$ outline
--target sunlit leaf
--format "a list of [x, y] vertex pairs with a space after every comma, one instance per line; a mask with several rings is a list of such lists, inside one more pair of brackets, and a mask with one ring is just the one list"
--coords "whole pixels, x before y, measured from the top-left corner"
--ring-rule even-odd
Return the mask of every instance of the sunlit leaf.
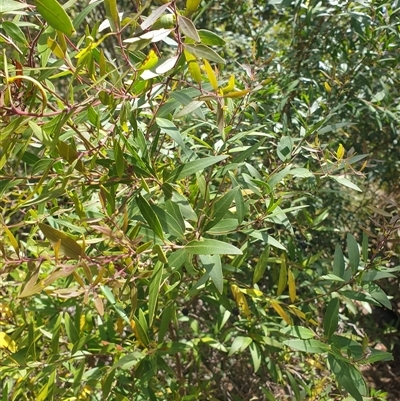
[[55, 29], [67, 35], [67, 36], [71, 36], [75, 31], [72, 22], [63, 7], [55, 0], [34, 0], [34, 3], [38, 12], [44, 19], [47, 23]]
[[47, 239], [53, 244], [58, 243], [56, 242], [61, 241], [60, 248], [63, 253], [70, 258], [78, 260], [85, 254], [82, 248], [78, 243], [63, 232], [56, 229], [48, 225], [42, 223], [38, 223], [39, 227]]
[[228, 243], [217, 240], [211, 239], [204, 239], [202, 240], [195, 240], [191, 241], [185, 245], [184, 249], [185, 249], [187, 253], [198, 255], [229, 254], [242, 254], [242, 252], [236, 247]]

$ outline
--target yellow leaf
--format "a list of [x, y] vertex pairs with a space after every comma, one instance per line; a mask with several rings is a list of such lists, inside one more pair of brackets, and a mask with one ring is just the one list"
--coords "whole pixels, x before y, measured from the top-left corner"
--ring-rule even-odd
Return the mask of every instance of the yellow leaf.
[[305, 314], [295, 306], [293, 305], [289, 305], [289, 310], [290, 312], [303, 320], [307, 321], [316, 326], [318, 326], [318, 324], [315, 320], [311, 319], [307, 319]]
[[158, 57], [154, 51], [155, 50], [150, 50], [150, 51], [148, 55], [139, 68], [138, 71], [143, 71], [151, 69], [157, 65], [159, 59], [158, 58]]
[[185, 13], [186, 17], [190, 17], [197, 9], [201, 1], [202, 0], [187, 0], [186, 3], [186, 8]]
[[213, 69], [209, 63], [205, 58], [204, 61], [204, 66], [210, 83], [214, 90], [217, 91], [218, 89], [218, 82], [215, 73]]
[[249, 318], [251, 315], [247, 302], [247, 301], [244, 295], [239, 288], [239, 287], [234, 284], [231, 285], [231, 290], [234, 298], [239, 309]]
[[360, 171], [363, 171], [364, 170], [368, 163], [368, 162], [366, 159], [360, 169]]
[[295, 301], [296, 297], [296, 287], [294, 275], [292, 271], [290, 269], [288, 272], [288, 278], [289, 296], [292, 303]]
[[18, 256], [19, 252], [19, 246], [18, 242], [12, 233], [8, 228], [7, 226], [4, 226], [4, 229], [7, 236], [11, 244], [11, 245], [14, 249]]
[[336, 152], [336, 156], [338, 160], [342, 160], [345, 152], [345, 150], [342, 144], [340, 144]]
[[292, 322], [289, 316], [284, 310], [278, 302], [274, 300], [272, 300], [270, 301], [271, 305], [274, 309], [279, 315], [288, 325], [292, 325]]
[[17, 350], [17, 346], [14, 340], [4, 332], [0, 332], [0, 349], [8, 349], [10, 352], [15, 353]]
[[331, 87], [328, 82], [325, 81], [324, 84], [325, 90], [329, 93], [330, 93], [332, 89], [331, 88]]
[[95, 44], [91, 43], [89, 45], [79, 51], [74, 57], [75, 58], [80, 59], [87, 54], [96, 47], [93, 45]]
[[187, 62], [189, 72], [191, 76], [196, 83], [200, 85], [202, 80], [200, 67], [195, 56], [185, 50], [184, 52], [185, 58]]
[[60, 59], [64, 59], [65, 55], [65, 53], [61, 47], [57, 42], [58, 41], [54, 40], [50, 37], [48, 37], [47, 41], [47, 45], [51, 50], [56, 57]]
[[232, 74], [227, 85], [226, 86], [222, 88], [222, 92], [225, 94], [232, 92], [234, 90], [235, 82], [235, 78], [233, 74]]
[[246, 96], [249, 92], [249, 90], [240, 90], [242, 91], [237, 91], [231, 92], [227, 94], [224, 95], [225, 98], [240, 98]]
[[241, 292], [246, 294], [253, 298], [259, 298], [263, 296], [263, 292], [259, 290], [255, 289], [239, 289]]

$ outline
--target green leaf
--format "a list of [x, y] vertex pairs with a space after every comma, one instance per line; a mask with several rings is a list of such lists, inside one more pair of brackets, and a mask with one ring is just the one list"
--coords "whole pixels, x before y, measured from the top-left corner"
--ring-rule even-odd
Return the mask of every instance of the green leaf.
[[119, 26], [120, 24], [118, 11], [117, 6], [117, 1], [115, 0], [104, 0], [104, 4], [106, 13], [106, 16], [109, 22], [112, 31], [114, 32], [118, 32], [119, 30]]
[[75, 31], [71, 20], [66, 12], [62, 6], [55, 0], [34, 0], [35, 5], [38, 12], [49, 25], [55, 29], [63, 33], [68, 36], [71, 36]]
[[281, 266], [279, 270], [279, 276], [277, 288], [277, 296], [280, 296], [283, 292], [287, 285], [288, 275], [287, 273], [286, 256], [283, 254], [280, 259], [281, 259]]
[[186, 146], [180, 133], [179, 130], [174, 123], [166, 119], [162, 118], [156, 118], [156, 123], [160, 128], [160, 130], [170, 136], [182, 149], [186, 149]]
[[163, 343], [164, 339], [170, 325], [173, 320], [173, 314], [176, 314], [175, 309], [175, 305], [172, 303], [166, 307], [162, 313], [160, 327], [159, 326], [158, 337], [158, 342], [159, 344]]
[[311, 353], [323, 353], [328, 351], [329, 350], [329, 346], [328, 345], [317, 340], [310, 339], [306, 340], [302, 340], [298, 339], [300, 340], [288, 340], [283, 342], [283, 344], [291, 348], [301, 351]]
[[245, 150], [237, 154], [232, 161], [232, 164], [237, 163], [241, 163], [245, 161], [246, 160], [258, 150], [264, 143], [266, 139], [264, 138], [257, 142], [253, 145], [249, 147]]
[[353, 274], [357, 273], [360, 261], [360, 255], [359, 248], [357, 242], [354, 237], [354, 236], [349, 233], [347, 235], [347, 243], [348, 253], [349, 263]]
[[185, 222], [182, 215], [179, 205], [171, 200], [168, 200], [165, 204], [166, 211], [173, 217], [175, 221], [179, 224], [180, 228], [180, 232], [184, 233], [186, 228], [185, 226]]
[[[204, 101], [192, 101], [181, 109], [180, 111], [175, 114], [175, 118], [179, 118], [189, 114], [191, 114], [198, 111], [201, 111], [200, 107], [204, 104]], [[205, 117], [201, 118], [204, 119], [204, 118]]]
[[149, 288], [148, 309], [148, 313], [149, 327], [151, 327], [153, 323], [155, 313], [157, 306], [158, 298], [160, 290], [160, 286], [163, 272], [163, 264], [159, 260], [155, 265], [150, 281]]
[[207, 30], [201, 29], [202, 30], [198, 30], [199, 37], [202, 44], [212, 46], [223, 46], [226, 44], [225, 40], [213, 32]]
[[178, 15], [178, 20], [179, 28], [183, 34], [192, 39], [196, 42], [200, 42], [200, 38], [196, 28], [191, 20], [181, 15]]
[[293, 392], [295, 396], [295, 400], [298, 401], [300, 401], [304, 399], [301, 395], [299, 386], [298, 384], [288, 369], [285, 373], [285, 374], [287, 377], [290, 384], [290, 387]]
[[204, 239], [202, 240], [194, 240], [185, 245], [184, 249], [190, 254], [201, 255], [226, 254], [235, 254], [239, 255], [243, 253], [236, 247], [228, 243], [212, 239]]
[[363, 272], [362, 276], [361, 277], [362, 281], [366, 281], [366, 282], [379, 280], [385, 278], [391, 278], [396, 277], [395, 275], [389, 272], [381, 271], [377, 271], [371, 270], [369, 271]]
[[392, 310], [392, 305], [385, 292], [375, 283], [370, 282], [366, 287], [364, 287], [371, 297], [387, 308], [391, 310]]
[[203, 265], [212, 281], [219, 293], [223, 294], [223, 274], [220, 256], [216, 254], [214, 255], [200, 255], [200, 259]]
[[200, 340], [211, 347], [223, 352], [227, 352], [227, 350], [225, 346], [215, 339], [211, 337], [204, 337]]
[[362, 247], [362, 257], [364, 262], [367, 262], [368, 258], [368, 235], [364, 233], [363, 232]]
[[60, 140], [57, 143], [57, 149], [61, 157], [65, 160], [70, 164], [75, 164], [75, 167], [78, 171], [83, 172], [85, 171], [84, 165], [80, 159], [79, 160], [79, 155], [77, 151], [72, 147], [68, 144]]
[[0, 3], [0, 15], [3, 13], [12, 13], [19, 10], [26, 8], [29, 6], [27, 3], [21, 3], [16, 1], [10, 0], [1, 0]]
[[163, 14], [165, 10], [169, 7], [170, 3], [165, 3], [167, 4], [164, 4], [160, 7], [153, 11], [153, 12], [150, 16], [146, 18], [142, 24], [140, 26], [143, 31], [145, 30], [154, 24]]
[[277, 149], [277, 154], [281, 161], [285, 162], [291, 159], [291, 153], [294, 145], [294, 141], [291, 137], [287, 136], [282, 136], [278, 144]]
[[117, 303], [111, 289], [107, 286], [105, 286], [101, 285], [100, 288], [102, 292], [111, 305], [118, 314], [128, 325], [130, 324], [130, 320], [122, 306], [118, 304]]
[[270, 250], [270, 246], [266, 245], [263, 250], [257, 262], [253, 275], [253, 285], [257, 283], [264, 275], [267, 266]]
[[102, 1], [104, 0], [99, 0], [92, 3], [91, 3], [87, 6], [75, 17], [73, 21], [73, 25], [75, 29], [78, 29], [85, 19], [88, 14], [98, 5], [104, 2]]
[[339, 300], [338, 298], [334, 298], [332, 299], [331, 299], [327, 307], [324, 318], [324, 329], [325, 335], [329, 338], [331, 337], [336, 330], [338, 325], [339, 313]]
[[231, 345], [228, 355], [228, 357], [232, 355], [237, 352], [243, 352], [253, 341], [252, 337], [237, 336]]
[[238, 220], [238, 221], [240, 225], [243, 221], [246, 213], [246, 207], [244, 201], [243, 196], [239, 187], [239, 191], [236, 192], [235, 197], [236, 213]]
[[184, 237], [184, 231], [179, 223], [175, 218], [175, 217], [171, 215], [166, 211], [155, 205], [152, 207], [158, 218], [165, 233], [171, 234], [174, 237], [183, 239]]
[[168, 264], [170, 268], [175, 269], [173, 270], [178, 269], [183, 266], [188, 259], [188, 254], [185, 249], [179, 249], [169, 254], [168, 259]]
[[375, 349], [370, 349], [371, 353], [363, 360], [363, 363], [368, 364], [377, 363], [375, 362], [384, 361], [393, 361], [394, 359], [392, 354], [391, 353]]
[[2, 23], [2, 27], [9, 37], [12, 39], [16, 42], [24, 44], [27, 44], [27, 40], [24, 34], [20, 28], [14, 23], [10, 21], [3, 21]]
[[53, 199], [56, 199], [63, 196], [66, 192], [64, 188], [59, 188], [49, 192], [45, 191], [44, 191], [36, 198], [31, 199], [24, 203], [23, 204], [24, 207], [31, 206], [38, 204], [47, 202]]
[[113, 151], [114, 149], [114, 156], [117, 174], [120, 179], [123, 175], [125, 170], [125, 164], [122, 150], [118, 141], [114, 139]]
[[60, 242], [61, 243], [60, 248], [63, 253], [67, 256], [72, 259], [79, 260], [84, 254], [82, 247], [78, 243], [63, 232], [56, 229], [48, 225], [39, 222], [39, 227], [41, 231], [42, 231], [44, 235], [50, 242], [54, 244]]
[[258, 345], [253, 341], [250, 345], [249, 350], [250, 348], [250, 353], [252, 360], [254, 369], [254, 373], [256, 373], [259, 369], [261, 365], [262, 359], [262, 354]]
[[311, 330], [307, 328], [300, 326], [288, 326], [280, 330], [283, 334], [298, 338], [303, 340], [307, 340], [313, 338], [316, 334]]
[[220, 64], [225, 64], [225, 60], [218, 55], [215, 51], [208, 47], [204, 45], [200, 44], [198, 45], [184, 44], [185, 49], [190, 53], [201, 59], [205, 59]]
[[170, 176], [168, 177], [167, 182], [174, 182], [178, 181], [183, 178], [190, 176], [203, 169], [219, 162], [226, 159], [229, 156], [223, 155], [218, 156], [211, 156], [197, 160], [192, 161], [182, 165], [171, 172]]
[[362, 376], [360, 372], [353, 366], [349, 364], [344, 361], [337, 358], [333, 355], [329, 353], [328, 358], [330, 369], [334, 374], [339, 384], [357, 401], [363, 401], [363, 396], [366, 396], [368, 393], [368, 389]]
[[357, 185], [353, 183], [349, 180], [343, 176], [330, 176], [330, 178], [334, 180], [340, 184], [347, 187], [357, 191], [362, 192], [362, 191]]
[[139, 361], [145, 357], [144, 353], [137, 351], [132, 352], [134, 353], [130, 353], [125, 355], [118, 360], [112, 367], [112, 371], [115, 371], [116, 369], [127, 370], [138, 364]]
[[333, 267], [333, 274], [343, 279], [344, 277], [345, 267], [345, 263], [344, 258], [341, 247], [337, 244], [335, 248], [334, 260]]
[[140, 195], [136, 198], [136, 199], [138, 206], [143, 217], [148, 224], [149, 226], [154, 232], [161, 240], [164, 240], [164, 237], [162, 227], [160, 222], [152, 207], [150, 205], [147, 200]]
[[79, 333], [74, 325], [73, 321], [70, 316], [66, 311], [64, 314], [64, 324], [65, 330], [70, 341], [73, 344], [79, 340]]
[[206, 226], [204, 231], [207, 231], [214, 226], [224, 217], [231, 205], [236, 195], [236, 192], [240, 190], [237, 186], [231, 190], [227, 192], [221, 197], [215, 201], [214, 201], [212, 210], [210, 216], [211, 220]]

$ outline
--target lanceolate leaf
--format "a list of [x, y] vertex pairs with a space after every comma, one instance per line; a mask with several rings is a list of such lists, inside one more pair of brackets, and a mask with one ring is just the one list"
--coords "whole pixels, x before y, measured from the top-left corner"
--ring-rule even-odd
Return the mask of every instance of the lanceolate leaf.
[[333, 274], [341, 278], [343, 278], [345, 269], [345, 263], [343, 254], [340, 246], [336, 244], [335, 250], [333, 268]]
[[140, 26], [142, 30], [145, 30], [154, 24], [163, 14], [170, 4], [171, 3], [168, 3], [164, 4], [155, 10], [153, 12], [150, 16], [146, 18], [142, 24]]
[[208, 47], [204, 45], [198, 45], [184, 44], [186, 50], [190, 53], [196, 56], [201, 59], [206, 59], [210, 61], [212, 61], [219, 64], [225, 64], [225, 60], [218, 55], [215, 51]]
[[186, 6], [185, 15], [188, 17], [190, 17], [197, 9], [201, 1], [202, 0], [187, 0], [186, 2]]
[[115, 0], [104, 0], [104, 4], [106, 12], [106, 15], [109, 22], [113, 32], [118, 32], [119, 30], [119, 18], [117, 6], [117, 1]]
[[185, 245], [185, 249], [188, 253], [198, 255], [228, 254], [242, 254], [242, 252], [236, 247], [230, 244], [218, 240], [210, 239], [204, 239], [202, 240], [194, 240]]
[[167, 182], [175, 182], [181, 179], [189, 176], [203, 169], [219, 162], [227, 158], [228, 156], [223, 155], [219, 156], [212, 156], [186, 163], [172, 171], [170, 175], [167, 180]]
[[189, 72], [191, 76], [196, 83], [200, 85], [202, 80], [202, 78], [200, 66], [197, 61], [196, 57], [187, 51], [185, 49], [184, 53], [185, 57], [188, 67]]
[[71, 36], [75, 31], [72, 22], [63, 7], [55, 0], [35, 0], [36, 8], [38, 12], [49, 25], [55, 29], [67, 35], [67, 36]]
[[60, 248], [63, 253], [69, 258], [79, 260], [83, 255], [83, 250], [79, 244], [65, 233], [54, 228], [48, 225], [39, 222], [39, 227], [47, 239], [54, 244], [59, 242], [57, 241], [61, 241]]
[[214, 203], [212, 212], [211, 217], [211, 221], [205, 226], [205, 232], [214, 226], [224, 217], [231, 205], [234, 199], [236, 194], [240, 188], [236, 187], [231, 190], [227, 192]]
[[201, 41], [202, 44], [212, 46], [224, 46], [225, 44], [225, 40], [213, 32], [206, 30], [199, 30], [198, 33], [200, 37]]
[[162, 226], [165, 232], [170, 234], [178, 238], [184, 238], [184, 231], [183, 231], [181, 226], [175, 218], [170, 214], [166, 211], [157, 206], [153, 205], [153, 209], [159, 219]]
[[337, 329], [339, 316], [338, 317], [339, 309], [339, 299], [337, 298], [333, 298], [329, 303], [325, 313], [324, 322], [324, 327], [325, 335], [329, 338], [331, 337], [336, 330]]
[[368, 393], [368, 389], [363, 378], [361, 374], [355, 367], [344, 361], [335, 357], [335, 356], [329, 353], [328, 358], [330, 369], [335, 375], [336, 379], [341, 386], [357, 401], [363, 401], [363, 396], [366, 396]]
[[149, 289], [148, 313], [149, 328], [153, 323], [154, 318], [157, 306], [158, 299], [163, 270], [163, 265], [161, 262], [157, 262], [154, 267], [150, 282]]
[[145, 219], [149, 226], [159, 238], [163, 240], [164, 238], [162, 227], [160, 222], [157, 216], [150, 205], [147, 200], [140, 195], [139, 195], [136, 200], [143, 217]]
[[359, 248], [357, 242], [354, 237], [354, 236], [349, 233], [347, 235], [347, 243], [349, 262], [351, 269], [353, 274], [357, 273], [359, 265], [360, 259], [360, 253]]
[[289, 340], [282, 342], [289, 347], [294, 349], [297, 350], [310, 353], [323, 353], [328, 351], [329, 350], [329, 346], [328, 345], [317, 340], [310, 339], [306, 340], [297, 339], [295, 340]]
[[213, 89], [216, 91], [218, 90], [218, 83], [216, 75], [213, 69], [207, 60], [204, 60], [204, 66], [210, 83]]
[[266, 245], [263, 250], [257, 262], [253, 275], [253, 284], [257, 283], [264, 275], [264, 273], [266, 269], [270, 251], [270, 246]]
[[179, 29], [188, 37], [192, 39], [197, 42], [200, 42], [200, 38], [198, 33], [192, 21], [189, 19], [179, 14], [178, 19]]
[[200, 255], [200, 259], [209, 276], [214, 284], [217, 290], [222, 294], [223, 290], [223, 274], [220, 256], [218, 255]]

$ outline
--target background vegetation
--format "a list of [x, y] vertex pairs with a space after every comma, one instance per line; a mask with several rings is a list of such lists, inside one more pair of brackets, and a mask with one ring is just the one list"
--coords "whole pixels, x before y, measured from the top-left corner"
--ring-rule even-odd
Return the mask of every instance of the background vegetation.
[[399, 396], [369, 387], [362, 373], [374, 362], [389, 367], [396, 352], [398, 313], [398, 261], [399, 87], [399, 2], [369, 1], [199, 1], [148, 2], [107, 0], [58, 2], [54, 0], [17, 1], [0, 0], [0, 143], [1, 240], [0, 245], [0, 386], [3, 400], [386, 400]]

